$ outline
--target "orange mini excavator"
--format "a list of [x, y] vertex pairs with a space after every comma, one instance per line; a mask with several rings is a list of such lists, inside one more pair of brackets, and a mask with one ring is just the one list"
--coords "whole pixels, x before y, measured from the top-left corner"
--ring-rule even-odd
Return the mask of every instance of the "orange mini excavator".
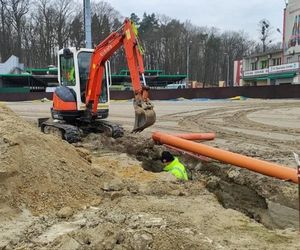
[[108, 67], [108, 59], [123, 45], [130, 73], [134, 96], [133, 104], [135, 112], [135, 121], [133, 132], [140, 132], [155, 123], [156, 116], [148, 96], [149, 89], [146, 85], [144, 74], [144, 69], [141, 46], [140, 46], [136, 28], [130, 20], [126, 19], [121, 27], [116, 31], [112, 33], [94, 49], [86, 49], [66, 48], [59, 51], [58, 56], [58, 77], [60, 86], [55, 91], [53, 95], [53, 106], [51, 109], [52, 119], [40, 122], [41, 129], [45, 133], [55, 133], [71, 143], [79, 141], [82, 135], [92, 132], [107, 132], [114, 138], [123, 136], [123, 128], [117, 125], [101, 119], [108, 118], [109, 104], [110, 67]]

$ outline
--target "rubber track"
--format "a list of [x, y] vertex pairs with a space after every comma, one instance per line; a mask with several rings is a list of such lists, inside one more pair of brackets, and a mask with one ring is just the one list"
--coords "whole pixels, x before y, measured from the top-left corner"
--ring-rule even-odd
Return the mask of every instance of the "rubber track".
[[[75, 143], [81, 141], [82, 136], [83, 136], [82, 129], [85, 133], [87, 134], [92, 131], [89, 131], [89, 127], [85, 126], [80, 129], [80, 127], [73, 125], [56, 122], [48, 121], [42, 123], [41, 127], [41, 131], [45, 134], [45, 127], [49, 126], [53, 128], [59, 129], [61, 132], [62, 130], [63, 138], [61, 138], [71, 143]], [[116, 124], [106, 121], [102, 120], [98, 120], [94, 122], [93, 127], [97, 127], [104, 132], [109, 136], [114, 138], [118, 138], [123, 137], [124, 133], [124, 131], [122, 127]]]
[[96, 121], [96, 122], [98, 126], [102, 126], [106, 131], [109, 130], [110, 136], [113, 138], [118, 138], [123, 137], [124, 133], [124, 129], [121, 126], [111, 122], [102, 120], [98, 121]]
[[73, 125], [60, 123], [55, 123], [50, 121], [46, 121], [41, 125], [41, 129], [44, 134], [45, 128], [45, 127], [49, 126], [50, 127], [58, 129], [63, 132], [63, 139], [69, 142], [69, 143], [73, 143], [81, 141], [81, 134], [82, 134], [79, 128]]

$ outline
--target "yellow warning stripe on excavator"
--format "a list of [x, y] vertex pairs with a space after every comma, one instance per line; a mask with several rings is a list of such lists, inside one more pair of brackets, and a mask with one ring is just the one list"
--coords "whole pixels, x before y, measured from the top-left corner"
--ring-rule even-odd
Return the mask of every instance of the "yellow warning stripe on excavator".
[[120, 102], [124, 103], [122, 102], [129, 102], [132, 100], [128, 100], [126, 99], [124, 100], [110, 100], [110, 102], [116, 102], [116, 103]]
[[107, 104], [98, 104], [97, 106], [98, 110], [100, 108], [104, 109], [108, 109], [109, 107], [109, 105]]
[[[97, 109], [108, 109], [109, 108], [109, 104], [106, 103], [102, 104], [104, 103], [100, 104], [97, 105]], [[85, 110], [86, 108], [86, 106], [85, 105], [81, 105], [79, 108], [79, 110]]]
[[127, 40], [130, 40], [131, 38], [130, 30], [128, 29], [125, 31]]

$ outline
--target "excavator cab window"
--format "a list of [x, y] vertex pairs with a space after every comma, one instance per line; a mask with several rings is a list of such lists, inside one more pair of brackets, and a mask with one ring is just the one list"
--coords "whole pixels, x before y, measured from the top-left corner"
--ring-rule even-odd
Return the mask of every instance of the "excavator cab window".
[[74, 86], [76, 85], [75, 70], [74, 63], [73, 54], [66, 54], [68, 55], [63, 54], [61, 55], [60, 56], [60, 70], [61, 84], [64, 86]]
[[102, 85], [102, 90], [101, 94], [99, 98], [99, 102], [102, 103], [106, 103], [108, 101], [107, 94], [107, 86], [105, 82], [104, 83], [104, 79]]
[[[84, 102], [85, 102], [85, 98], [86, 84], [88, 79], [90, 67], [90, 63], [92, 54], [92, 52], [86, 52], [85, 51], [78, 53], [78, 57], [77, 55], [78, 60], [79, 72], [80, 85], [81, 101]], [[99, 102], [101, 103], [105, 103], [108, 101], [107, 94], [107, 87], [105, 81], [103, 81], [102, 86], [101, 97], [100, 95]]]
[[90, 62], [92, 54], [92, 52], [81, 52], [79, 53], [78, 54], [78, 63], [79, 71], [80, 87], [81, 101], [84, 102], [85, 102], [85, 97], [86, 85], [88, 78], [90, 66]]

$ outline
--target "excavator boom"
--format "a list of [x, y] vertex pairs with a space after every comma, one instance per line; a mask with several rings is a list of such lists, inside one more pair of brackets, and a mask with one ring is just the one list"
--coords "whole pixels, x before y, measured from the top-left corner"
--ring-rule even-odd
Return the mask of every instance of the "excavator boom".
[[[97, 115], [97, 107], [102, 88], [102, 81], [105, 70], [105, 63], [120, 47], [124, 47], [127, 62], [130, 73], [132, 85], [134, 93], [134, 102], [133, 102], [135, 113], [135, 120], [133, 132], [140, 132], [155, 123], [156, 117], [152, 104], [149, 99], [148, 92], [149, 89], [146, 85], [144, 74], [144, 67], [143, 63], [142, 50], [139, 44], [136, 28], [132, 22], [128, 19], [126, 19], [123, 25], [116, 31], [112, 33], [103, 41], [97, 46], [92, 55], [88, 80], [86, 90], [86, 105], [88, 114], [92, 117]], [[141, 77], [143, 80], [143, 86], [141, 83]]]
[[91, 132], [95, 133], [100, 132], [104, 132], [114, 138], [123, 137], [123, 129], [118, 125], [102, 120], [108, 117], [109, 111], [109, 81], [103, 84], [104, 73], [109, 70], [104, 66], [108, 60], [119, 48], [124, 47], [127, 62], [130, 73], [134, 96], [133, 104], [135, 112], [135, 119], [133, 132], [139, 132], [155, 123], [156, 119], [152, 104], [149, 99], [148, 92], [149, 88], [146, 85], [144, 74], [144, 69], [142, 51], [138, 40], [137, 31], [133, 23], [127, 18], [123, 25], [116, 31], [112, 33], [94, 49], [78, 49], [73, 47], [61, 49], [58, 53], [58, 78], [60, 85], [53, 93], [53, 106], [51, 110], [52, 119], [42, 120], [39, 123], [43, 132], [57, 135], [71, 143], [79, 141], [81, 137]]

